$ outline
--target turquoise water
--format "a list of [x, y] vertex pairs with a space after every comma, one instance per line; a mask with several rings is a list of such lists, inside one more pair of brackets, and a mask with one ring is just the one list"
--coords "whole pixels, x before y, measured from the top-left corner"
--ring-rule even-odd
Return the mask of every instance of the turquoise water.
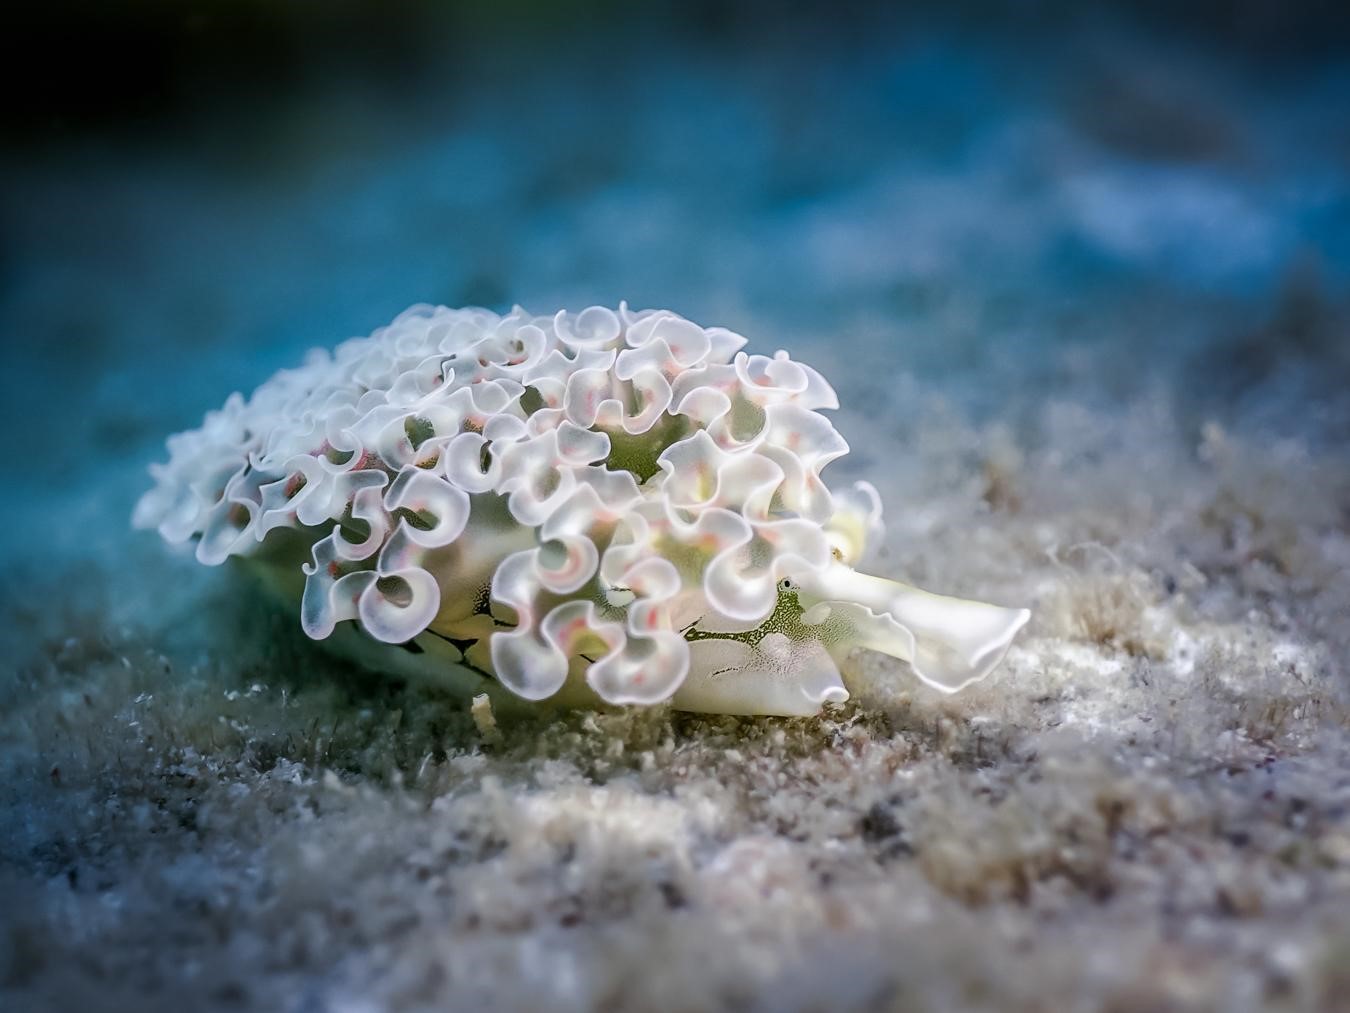
[[[369, 331], [415, 301], [551, 310], [626, 299], [742, 330], [759, 349], [785, 346], [827, 371], [854, 417], [905, 420], [936, 398], [975, 419], [1006, 419], [1034, 443], [1040, 406], [1062, 396], [1109, 411], [1143, 397], [1161, 397], [1177, 415], [1184, 439], [1206, 421], [1332, 446], [1350, 436], [1347, 283], [1350, 279], [1350, 67], [1333, 53], [1283, 62], [1116, 24], [1012, 35], [968, 20], [865, 31], [689, 33], [619, 41], [586, 32], [499, 48], [464, 45], [385, 85], [338, 68], [263, 100], [208, 103], [165, 121], [70, 131], [16, 148], [5, 160], [0, 328], [6, 351], [2, 423], [15, 448], [3, 548], [26, 583], [75, 590], [158, 570], [160, 549], [125, 523], [164, 437], [317, 346]], [[877, 447], [855, 437], [854, 468], [877, 467]]]

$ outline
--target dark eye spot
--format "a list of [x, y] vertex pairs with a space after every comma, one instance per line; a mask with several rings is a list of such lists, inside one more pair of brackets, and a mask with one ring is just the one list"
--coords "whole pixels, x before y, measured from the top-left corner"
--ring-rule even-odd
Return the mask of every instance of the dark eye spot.
[[786, 592], [794, 590], [796, 587], [795, 583], [789, 578], [784, 577], [779, 581], [778, 586], [780, 592]]

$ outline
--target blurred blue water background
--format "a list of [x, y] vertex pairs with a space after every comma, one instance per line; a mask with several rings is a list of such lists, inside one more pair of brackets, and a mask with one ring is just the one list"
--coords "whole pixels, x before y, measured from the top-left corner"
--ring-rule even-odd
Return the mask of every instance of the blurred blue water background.
[[[116, 93], [118, 67], [135, 74], [137, 24], [109, 36], [108, 77], [91, 72], [71, 93], [115, 98], [69, 113], [58, 97], [9, 130], [0, 209], [0, 340], [5, 350], [0, 422], [14, 452], [2, 546], [20, 580], [59, 579], [140, 564], [160, 547], [128, 531], [128, 514], [165, 437], [319, 345], [368, 332], [414, 302], [528, 307], [539, 312], [624, 299], [744, 331], [761, 351], [786, 346], [833, 378], [850, 412], [900, 420], [896, 391], [921, 391], [976, 419], [1004, 418], [1034, 442], [1037, 406], [1064, 395], [1107, 411], [1143, 396], [1168, 398], [1185, 433], [1208, 421], [1330, 448], [1350, 438], [1345, 382], [1350, 373], [1350, 62], [1323, 22], [1251, 21], [1250, 30], [1049, 5], [1025, 21], [972, 8], [884, 16], [864, 8], [790, 18], [772, 6], [671, 8], [644, 18], [596, 3], [456, 17], [403, 5], [389, 12], [379, 61], [362, 58], [360, 40], [306, 50], [307, 22], [286, 23], [295, 50], [270, 48], [265, 16], [240, 37], [223, 33], [220, 10], [191, 27], [194, 52], [215, 54], [203, 70], [181, 65], [137, 91]], [[899, 420], [859, 439], [866, 468], [904, 451]]]

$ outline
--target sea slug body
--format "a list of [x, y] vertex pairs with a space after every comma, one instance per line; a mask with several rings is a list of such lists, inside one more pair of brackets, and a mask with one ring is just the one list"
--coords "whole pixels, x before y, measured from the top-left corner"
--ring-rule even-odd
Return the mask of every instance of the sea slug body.
[[839, 407], [834, 390], [818, 372], [786, 355], [747, 355], [741, 335], [662, 311], [633, 312], [624, 304], [550, 316], [416, 305], [367, 338], [352, 339], [272, 378], [246, 400], [236, 393], [199, 428], [169, 438], [167, 463], [151, 466], [156, 485], [138, 503], [133, 521], [175, 543], [192, 543], [202, 564], [241, 561], [294, 608], [307, 635], [376, 669], [429, 677], [459, 690], [579, 704], [671, 704], [684, 710], [805, 716], [848, 697], [837, 663], [856, 646], [904, 659], [923, 682], [950, 693], [984, 677], [997, 665], [1028, 612], [936, 595], [853, 569], [882, 529], [879, 498], [867, 483], [831, 492], [820, 471], [849, 448], [822, 411]]

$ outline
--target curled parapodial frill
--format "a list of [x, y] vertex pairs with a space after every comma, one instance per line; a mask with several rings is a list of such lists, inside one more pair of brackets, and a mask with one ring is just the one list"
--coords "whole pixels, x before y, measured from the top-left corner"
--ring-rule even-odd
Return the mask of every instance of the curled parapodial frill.
[[838, 407], [837, 397], [831, 386], [813, 368], [791, 360], [785, 351], [779, 351], [773, 358], [737, 352], [732, 363], [712, 363], [682, 372], [672, 387], [676, 414], [689, 416], [720, 445], [728, 449], [751, 445], [762, 436], [767, 421], [766, 412], [771, 406], [792, 404], [807, 412]]
[[[173, 542], [193, 542], [201, 563], [246, 559], [297, 601], [304, 632], [321, 641], [348, 622], [370, 643], [407, 648], [393, 668], [453, 663], [530, 700], [549, 698], [567, 686], [611, 703], [650, 703], [673, 698], [678, 706], [749, 713], [805, 713], [844, 694], [833, 658], [851, 639], [913, 660], [923, 679], [944, 687], [982, 676], [1007, 646], [1008, 609], [958, 610], [921, 593], [844, 579], [833, 569], [858, 561], [880, 530], [880, 503], [865, 482], [832, 497], [820, 472], [848, 448], [822, 411], [837, 407], [836, 395], [818, 372], [780, 352], [771, 357], [744, 353], [745, 338], [725, 328], [704, 328], [670, 311], [636, 311], [623, 304], [544, 316], [418, 305], [372, 333], [278, 373], [247, 399], [235, 394], [198, 429], [169, 438], [167, 463], [151, 466], [155, 485], [139, 502], [133, 520]], [[794, 586], [804, 594], [867, 593], [869, 605], [797, 607]], [[975, 632], [943, 624], [954, 614], [979, 620]]]
[[[497, 570], [491, 596], [514, 613], [514, 628], [495, 634], [490, 644], [495, 674], [516, 693], [530, 699], [542, 699], [558, 691], [567, 678], [573, 658], [587, 659], [586, 681], [603, 698], [612, 702], [651, 702], [671, 694], [687, 670], [687, 649], [682, 637], [672, 629], [662, 605], [680, 591], [680, 577], [668, 561], [655, 557], [623, 558], [610, 547], [617, 529], [628, 526], [643, 495], [630, 475], [591, 468], [581, 472], [574, 490], [540, 527], [541, 545], [510, 555]], [[596, 581], [601, 548], [607, 548], [605, 573]], [[615, 591], [620, 589], [622, 605], [615, 607]]]

